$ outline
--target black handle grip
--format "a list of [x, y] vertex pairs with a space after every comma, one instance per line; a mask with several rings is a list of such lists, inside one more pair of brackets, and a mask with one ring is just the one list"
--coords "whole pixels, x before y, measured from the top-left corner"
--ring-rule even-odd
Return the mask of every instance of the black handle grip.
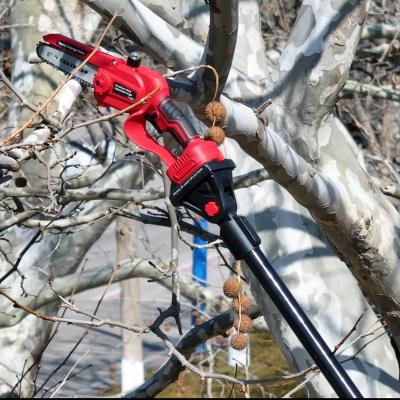
[[[188, 143], [193, 139], [199, 136], [191, 123], [188, 119], [176, 105], [171, 98], [167, 97], [158, 105], [159, 114], [159, 118], [155, 121], [160, 128], [171, 133], [182, 147], [185, 148]], [[163, 121], [159, 121], [160, 118]]]

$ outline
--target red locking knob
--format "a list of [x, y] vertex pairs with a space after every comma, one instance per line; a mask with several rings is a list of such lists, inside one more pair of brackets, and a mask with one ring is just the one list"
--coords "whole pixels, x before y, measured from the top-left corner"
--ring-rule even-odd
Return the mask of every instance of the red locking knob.
[[204, 209], [206, 213], [209, 217], [213, 217], [218, 214], [220, 210], [218, 205], [217, 203], [213, 201], [209, 201], [205, 206]]

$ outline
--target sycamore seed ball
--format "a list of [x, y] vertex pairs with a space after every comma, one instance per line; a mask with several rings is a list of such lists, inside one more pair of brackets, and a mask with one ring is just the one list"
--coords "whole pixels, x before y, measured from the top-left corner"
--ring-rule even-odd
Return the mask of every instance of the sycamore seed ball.
[[243, 314], [242, 316], [241, 314], [241, 318], [236, 318], [234, 321], [234, 326], [238, 332], [239, 331], [241, 333], [247, 333], [251, 330], [253, 326], [253, 322], [251, 318], [247, 315]]
[[240, 293], [241, 289], [241, 285], [237, 278], [232, 277], [226, 280], [223, 286], [223, 293], [228, 297], [233, 299], [238, 297]]
[[197, 317], [194, 322], [195, 325], [198, 326], [204, 323], [205, 321], [203, 318], [199, 317]]
[[220, 122], [225, 118], [226, 114], [226, 110], [223, 104], [217, 101], [213, 101], [209, 103], [208, 103], [204, 109], [204, 113], [207, 119], [211, 122]]
[[241, 313], [246, 314], [248, 313], [252, 305], [251, 298], [247, 296], [242, 296], [240, 299], [240, 310], [239, 307], [239, 299], [234, 299], [231, 304], [231, 307], [234, 312], [239, 314], [239, 309]]
[[233, 349], [238, 350], [242, 350], [247, 347], [248, 343], [248, 337], [244, 334], [240, 333], [238, 334], [234, 334], [231, 339], [230, 344]]
[[205, 140], [213, 140], [217, 145], [221, 145], [224, 141], [225, 137], [225, 133], [223, 129], [221, 127], [215, 126], [214, 127], [210, 127], [206, 133], [205, 134]]

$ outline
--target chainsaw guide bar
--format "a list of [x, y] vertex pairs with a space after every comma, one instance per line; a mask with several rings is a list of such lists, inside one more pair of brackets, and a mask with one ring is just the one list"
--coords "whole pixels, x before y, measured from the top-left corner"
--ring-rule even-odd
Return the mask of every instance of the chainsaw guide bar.
[[[69, 75], [84, 61], [70, 54], [65, 48], [62, 52], [56, 47], [50, 44], [42, 42], [39, 42], [36, 49], [37, 54], [43, 61], [67, 75]], [[81, 70], [79, 70], [73, 78], [77, 80], [83, 85], [87, 87], [93, 87], [93, 79], [97, 72], [98, 68], [92, 64], [86, 63]]]

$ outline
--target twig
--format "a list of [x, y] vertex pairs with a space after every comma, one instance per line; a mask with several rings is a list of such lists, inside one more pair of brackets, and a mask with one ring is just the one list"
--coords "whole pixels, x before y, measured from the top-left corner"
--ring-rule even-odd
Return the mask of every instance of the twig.
[[6, 76], [4, 72], [0, 68], [0, 79], [9, 90], [17, 97], [20, 102], [22, 106], [24, 106], [35, 113], [39, 113], [40, 117], [45, 121], [51, 126], [55, 126], [55, 121], [49, 118], [46, 114], [41, 111], [38, 111], [38, 108], [36, 107], [17, 90], [13, 84]]
[[164, 77], [168, 78], [169, 77], [175, 77], [180, 74], [187, 72], [193, 71], [197, 71], [204, 68], [209, 69], [211, 70], [214, 76], [215, 80], [215, 85], [214, 94], [212, 100], [213, 102], [216, 98], [218, 93], [219, 83], [219, 76], [216, 69], [212, 66], [207, 64], [200, 64], [202, 65], [194, 66], [190, 67], [176, 71], [170, 72], [166, 74], [164, 74]]
[[[37, 231], [32, 237], [24, 248], [19, 254], [17, 259], [10, 270], [0, 278], [0, 284], [4, 281], [13, 273], [18, 270], [18, 267], [23, 258], [26, 253], [30, 248], [36, 241], [41, 234], [41, 232]], [[2, 291], [0, 291], [1, 295]]]
[[[66, 382], [68, 382], [72, 380], [72, 379], [81, 374], [85, 371], [93, 366], [93, 364], [90, 364], [85, 367], [81, 369], [77, 372], [76, 373], [69, 376], [66, 380]], [[45, 390], [46, 394], [48, 392], [55, 387], [61, 383], [63, 381], [58, 381], [47, 389]]]
[[20, 303], [7, 294], [4, 290], [0, 290], [0, 295], [4, 296], [13, 303], [15, 308], [19, 308], [28, 313], [33, 315], [37, 318], [48, 321], [55, 322], [60, 322], [69, 324], [82, 325], [86, 325], [90, 328], [91, 327], [110, 326], [118, 327], [137, 333], [148, 333], [149, 329], [146, 327], [140, 327], [130, 326], [119, 322], [106, 319], [107, 320], [97, 319], [95, 322], [94, 320], [88, 321], [76, 319], [62, 318], [55, 316], [46, 315]]
[[377, 161], [383, 163], [392, 174], [396, 180], [399, 185], [400, 183], [400, 175], [397, 171], [395, 167], [393, 165], [392, 161], [386, 158], [375, 155], [365, 152], [365, 156], [375, 161]]
[[[170, 182], [166, 174], [167, 169], [164, 163], [162, 163], [161, 168], [163, 177], [164, 189], [164, 200], [168, 213], [171, 225], [171, 256], [169, 266], [169, 272], [171, 273], [172, 285], [171, 295], [172, 295], [170, 308], [173, 312], [172, 316], [174, 317], [180, 335], [182, 335], [182, 327], [180, 317], [180, 292], [178, 268], [179, 243], [178, 221], [175, 209], [170, 200]], [[161, 145], [165, 144], [161, 136], [158, 141]]]
[[394, 43], [398, 37], [400, 33], [400, 27], [398, 27], [392, 39], [390, 44], [382, 56], [379, 60], [379, 63], [383, 63], [387, 55], [391, 49]]
[[358, 325], [361, 320], [365, 315], [368, 309], [366, 307], [360, 316], [356, 321], [347, 334], [336, 344], [334, 348], [333, 353], [337, 353], [336, 352], [350, 336], [357, 328]]
[[318, 375], [318, 371], [317, 373], [310, 374], [304, 381], [299, 384], [294, 388], [289, 391], [289, 392], [282, 396], [282, 398], [287, 398], [289, 397], [300, 390], [310, 381], [317, 375]]
[[352, 80], [347, 80], [343, 89], [346, 92], [353, 92], [362, 95], [368, 95], [373, 98], [377, 98], [386, 100], [390, 100], [398, 102], [400, 101], [400, 91], [393, 89], [390, 87], [384, 86], [380, 87], [369, 84], [365, 84]]
[[178, 223], [177, 228], [178, 234], [181, 241], [182, 241], [192, 249], [196, 249], [213, 248], [224, 243], [222, 239], [217, 239], [211, 242], [201, 245], [190, 242], [183, 237], [181, 228]]
[[29, 27], [34, 26], [30, 23], [18, 23], [14, 24], [4, 25], [0, 26], [0, 31], [15, 28]]
[[66, 135], [73, 130], [91, 125], [96, 123], [108, 121], [121, 115], [139, 106], [140, 105], [144, 104], [159, 91], [162, 87], [157, 87], [154, 89], [145, 96], [138, 101], [129, 105], [123, 109], [110, 114], [104, 115], [95, 119], [76, 124], [70, 127], [64, 131], [60, 134], [60, 138], [62, 138]]
[[90, 350], [88, 349], [74, 364], [68, 372], [62, 381], [59, 385], [50, 396], [50, 398], [53, 398], [57, 393], [65, 384], [69, 379], [72, 372], [84, 357], [88, 354]]
[[6, 7], [4, 9], [0, 14], [0, 19], [1, 21], [14, 6], [15, 4], [15, 0], [10, 0], [9, 3], [10, 4]]

